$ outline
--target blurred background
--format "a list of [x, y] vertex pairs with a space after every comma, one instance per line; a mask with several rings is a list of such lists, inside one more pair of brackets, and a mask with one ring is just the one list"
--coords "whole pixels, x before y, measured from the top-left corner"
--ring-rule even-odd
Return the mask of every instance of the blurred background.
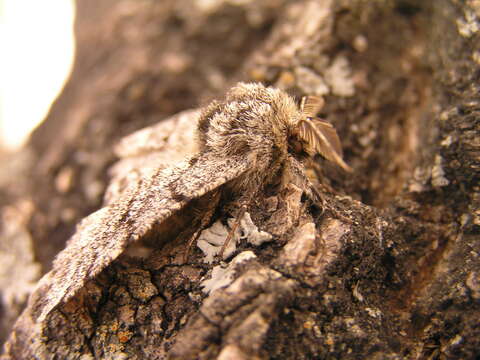
[[21, 0], [0, 0], [0, 149], [7, 151], [15, 150], [23, 144], [31, 131], [46, 115], [52, 102], [60, 92], [71, 70], [74, 53], [73, 25], [74, 17], [74, 5], [72, 0], [45, 0], [41, 1]]

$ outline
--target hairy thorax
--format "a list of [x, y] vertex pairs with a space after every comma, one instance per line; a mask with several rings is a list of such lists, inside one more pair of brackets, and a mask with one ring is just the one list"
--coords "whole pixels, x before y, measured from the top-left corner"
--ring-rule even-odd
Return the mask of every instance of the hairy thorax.
[[243, 84], [232, 89], [222, 102], [215, 101], [204, 110], [199, 121], [198, 134], [201, 151], [214, 151], [219, 157], [241, 155], [251, 158], [257, 173], [261, 173], [274, 170], [277, 165], [285, 161], [288, 154], [288, 141], [291, 124], [295, 123], [300, 115], [297, 106], [291, 97], [277, 89], [267, 88], [253, 84]]

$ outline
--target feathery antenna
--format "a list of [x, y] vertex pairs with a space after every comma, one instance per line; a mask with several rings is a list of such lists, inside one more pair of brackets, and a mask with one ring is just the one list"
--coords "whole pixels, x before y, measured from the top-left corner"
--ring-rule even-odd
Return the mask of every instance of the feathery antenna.
[[318, 153], [330, 161], [334, 162], [348, 172], [352, 172], [351, 167], [346, 164], [342, 158], [343, 154], [340, 140], [336, 131], [332, 124], [315, 116], [324, 105], [324, 101], [322, 97], [312, 96], [302, 97], [300, 108], [303, 115], [297, 125], [299, 137], [307, 143]]

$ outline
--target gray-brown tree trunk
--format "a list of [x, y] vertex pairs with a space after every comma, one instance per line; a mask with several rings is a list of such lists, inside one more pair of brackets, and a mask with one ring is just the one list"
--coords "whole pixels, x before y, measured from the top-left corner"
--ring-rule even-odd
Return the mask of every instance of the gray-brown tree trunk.
[[[78, 0], [76, 27], [77, 51], [73, 74], [42, 125], [34, 133], [24, 149], [2, 163], [0, 182], [1, 337], [5, 344], [3, 359], [282, 359], [474, 359], [480, 357], [480, 180], [480, 3], [474, 0], [386, 1], [335, 0], [311, 1], [192, 1]], [[215, 266], [204, 263], [200, 249], [193, 247], [188, 262], [181, 261], [187, 244], [178, 240], [159, 247], [144, 261], [123, 255], [42, 323], [33, 322], [25, 303], [37, 280], [50, 269], [53, 258], [64, 247], [79, 220], [100, 207], [111, 176], [147, 166], [138, 157], [148, 150], [166, 159], [184, 149], [187, 153], [196, 113], [186, 113], [150, 129], [147, 143], [135, 144], [129, 154], [127, 139], [116, 153], [125, 158], [115, 165], [114, 147], [126, 135], [221, 95], [237, 81], [258, 81], [281, 88], [294, 95], [324, 95], [326, 102], [321, 114], [338, 128], [346, 160], [355, 171], [349, 175], [320, 159], [309, 167], [309, 174], [323, 195], [323, 205], [306, 206], [294, 185], [279, 194], [263, 194], [265, 207], [251, 214], [256, 226], [273, 234], [273, 241], [257, 247], [243, 244], [239, 248], [250, 257], [235, 268], [231, 285], [209, 293], [203, 289]]]

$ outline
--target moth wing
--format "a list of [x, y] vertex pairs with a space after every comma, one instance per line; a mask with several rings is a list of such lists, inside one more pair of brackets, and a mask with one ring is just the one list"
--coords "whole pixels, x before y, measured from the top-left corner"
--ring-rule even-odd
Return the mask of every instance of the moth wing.
[[350, 173], [353, 170], [342, 160], [343, 153], [340, 140], [336, 131], [332, 124], [322, 119], [314, 118], [316, 119], [301, 119], [299, 125], [299, 133], [301, 138], [302, 138], [313, 147], [316, 151], [327, 159], [337, 164]]
[[96, 276], [122, 253], [128, 245], [145, 235], [156, 223], [160, 223], [187, 204], [191, 200], [197, 198], [239, 176], [246, 172], [250, 167], [249, 158], [244, 156], [233, 156], [225, 159], [205, 153], [170, 168], [164, 169], [150, 178], [144, 180], [135, 187], [125, 192], [119, 200], [95, 212], [83, 220], [63, 251], [57, 256], [52, 270], [41, 279], [30, 299], [28, 307], [33, 313], [34, 317], [41, 321], [58, 305], [74, 296], [85, 284], [87, 280]]

